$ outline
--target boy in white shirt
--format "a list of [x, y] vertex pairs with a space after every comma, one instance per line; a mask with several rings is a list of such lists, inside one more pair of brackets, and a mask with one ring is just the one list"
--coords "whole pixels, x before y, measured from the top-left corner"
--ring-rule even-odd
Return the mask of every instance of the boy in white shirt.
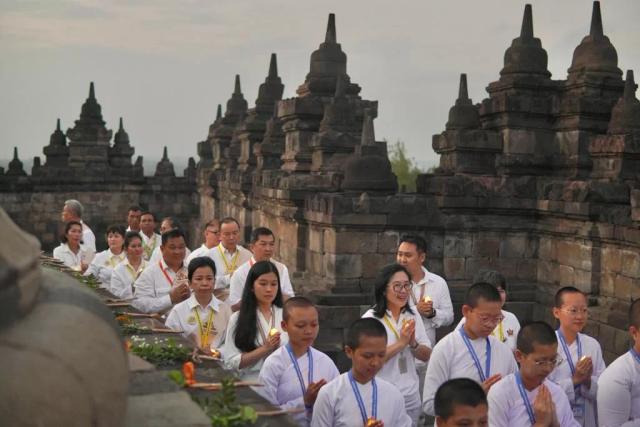
[[504, 376], [516, 372], [517, 366], [511, 349], [490, 334], [502, 319], [500, 295], [494, 286], [487, 283], [481, 282], [474, 284], [468, 289], [462, 311], [466, 321], [462, 328], [453, 331], [437, 343], [433, 348], [426, 375], [423, 396], [423, 411], [429, 415], [435, 415], [433, 404], [436, 391], [441, 384], [450, 379], [464, 377], [472, 379], [481, 384], [483, 389], [487, 391]]
[[605, 368], [600, 345], [595, 339], [581, 332], [586, 325], [588, 317], [587, 299], [583, 293], [574, 287], [563, 287], [555, 294], [555, 306], [553, 310], [554, 317], [559, 320], [560, 326], [556, 332], [559, 344], [558, 349], [558, 355], [564, 361], [549, 375], [549, 379], [562, 387], [569, 398], [575, 419], [584, 427], [597, 427], [596, 399], [598, 378]]
[[640, 297], [631, 304], [629, 311], [629, 331], [634, 343], [630, 350], [618, 358], [605, 369], [598, 379], [597, 404], [600, 427], [640, 427]]
[[491, 388], [488, 394], [489, 410], [489, 426], [494, 427], [521, 427], [525, 426], [544, 427], [576, 427], [580, 425], [574, 418], [568, 399], [561, 387], [547, 379], [550, 373], [562, 361], [557, 353], [558, 341], [555, 333], [549, 325], [543, 322], [532, 322], [522, 328], [517, 338], [517, 349], [515, 354], [520, 367], [518, 372], [506, 376]]
[[259, 380], [264, 386], [265, 397], [273, 404], [279, 406], [283, 409], [303, 409], [306, 411], [292, 415], [299, 425], [309, 425], [314, 404], [320, 389], [340, 374], [332, 360], [328, 356], [312, 347], [319, 330], [318, 314], [317, 310], [311, 301], [303, 297], [294, 297], [286, 301], [283, 307], [282, 330], [288, 333], [289, 342], [286, 346], [282, 346], [268, 356], [263, 365], [260, 372]]
[[484, 391], [478, 383], [468, 378], [456, 378], [445, 382], [439, 387], [434, 400], [434, 408], [436, 415], [436, 425], [439, 427], [457, 427], [461, 426], [470, 427], [486, 427], [488, 424], [488, 405], [486, 396]]
[[352, 369], [336, 378], [320, 389], [313, 408], [312, 427], [409, 427], [412, 423], [411, 418], [406, 413], [404, 401], [400, 392], [394, 385], [375, 376], [384, 364], [387, 344], [387, 333], [381, 323], [374, 319], [363, 318], [355, 321], [347, 333], [345, 348], [345, 353], [352, 361]]

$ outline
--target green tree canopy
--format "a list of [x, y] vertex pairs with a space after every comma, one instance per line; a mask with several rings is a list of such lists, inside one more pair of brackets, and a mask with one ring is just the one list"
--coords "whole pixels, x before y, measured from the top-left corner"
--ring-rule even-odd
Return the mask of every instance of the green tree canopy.
[[393, 173], [397, 176], [398, 180], [399, 189], [405, 188], [407, 192], [412, 192], [416, 191], [416, 177], [422, 172], [416, 163], [415, 159], [408, 157], [404, 143], [401, 141], [397, 141], [396, 143], [389, 146], [389, 158], [392, 168]]

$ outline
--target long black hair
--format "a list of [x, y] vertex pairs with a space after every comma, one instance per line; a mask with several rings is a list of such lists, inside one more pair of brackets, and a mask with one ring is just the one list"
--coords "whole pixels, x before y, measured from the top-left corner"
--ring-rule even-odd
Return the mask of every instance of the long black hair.
[[243, 291], [235, 332], [234, 342], [237, 348], [244, 352], [254, 351], [257, 347], [255, 342], [257, 337], [257, 315], [258, 303], [254, 291], [254, 284], [260, 276], [270, 273], [275, 273], [278, 283], [278, 290], [272, 305], [279, 307], [283, 306], [279, 272], [275, 265], [269, 261], [261, 261], [255, 263], [249, 270]]
[[[408, 276], [410, 281], [411, 276], [407, 269], [403, 266], [399, 264], [389, 264], [381, 269], [380, 272], [376, 278], [374, 285], [374, 300], [375, 302], [372, 308], [376, 317], [381, 318], [386, 314], [388, 304], [386, 298], [385, 294], [390, 281], [393, 275], [399, 272], [404, 272]], [[408, 311], [409, 313], [413, 313], [410, 307], [411, 296], [401, 311]]]

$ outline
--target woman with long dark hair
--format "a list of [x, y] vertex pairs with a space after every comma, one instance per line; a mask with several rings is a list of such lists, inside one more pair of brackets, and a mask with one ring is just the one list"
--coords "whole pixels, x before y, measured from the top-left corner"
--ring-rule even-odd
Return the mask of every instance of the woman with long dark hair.
[[383, 267], [376, 279], [374, 290], [375, 304], [362, 316], [376, 319], [382, 323], [387, 332], [387, 351], [385, 357], [385, 363], [378, 376], [396, 385], [404, 397], [406, 411], [411, 418], [415, 427], [421, 412], [421, 400], [419, 392], [419, 380], [416, 369], [415, 359], [426, 361], [430, 358], [432, 344], [428, 337], [421, 317], [418, 311], [410, 305], [410, 296], [412, 284], [409, 273], [406, 268], [398, 264], [392, 264]]
[[226, 366], [233, 369], [239, 369], [243, 379], [257, 379], [264, 359], [282, 345], [288, 343], [288, 335], [281, 330], [282, 316], [282, 297], [279, 274], [275, 265], [268, 261], [255, 262], [249, 271], [243, 292], [240, 309], [231, 316], [227, 329], [227, 333], [222, 353]]

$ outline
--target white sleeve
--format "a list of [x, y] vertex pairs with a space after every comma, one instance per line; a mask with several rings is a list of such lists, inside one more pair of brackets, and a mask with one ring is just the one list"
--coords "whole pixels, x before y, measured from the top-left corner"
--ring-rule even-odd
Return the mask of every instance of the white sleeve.
[[437, 390], [449, 377], [449, 368], [447, 362], [448, 358], [452, 355], [446, 354], [448, 349], [442, 346], [435, 346], [434, 350], [431, 355], [425, 376], [422, 404], [422, 408], [425, 413], [432, 416], [435, 416], [433, 401]]
[[414, 315], [415, 323], [415, 339], [418, 344], [428, 346], [426, 347], [432, 348], [433, 346], [427, 334], [422, 317], [417, 311], [417, 308], [413, 307], [412, 309], [416, 315]]
[[558, 421], [561, 427], [582, 427], [578, 421], [576, 421], [573, 415], [573, 412], [566, 394], [560, 393], [558, 399], [554, 399], [554, 403], [556, 407], [556, 411], [558, 415]]
[[100, 267], [96, 262], [99, 257], [98, 256], [94, 257], [94, 258], [89, 266], [83, 275], [86, 276], [93, 275], [95, 278], [100, 280]]
[[175, 331], [185, 331], [185, 329], [182, 325], [179, 314], [178, 313], [177, 306], [174, 306], [170, 311], [165, 322], [166, 327]]
[[575, 388], [573, 382], [572, 377], [563, 377], [565, 378], [560, 377], [558, 373], [559, 371], [559, 367], [556, 367], [548, 377], [549, 380], [555, 383], [562, 389], [569, 400], [572, 401], [575, 399]]
[[281, 280], [281, 292], [286, 295], [290, 297], [294, 297], [295, 295], [290, 279], [289, 272], [287, 267], [283, 265], [283, 270]]
[[86, 229], [83, 233], [83, 245], [85, 246], [89, 249], [95, 254], [96, 251], [95, 236], [91, 229]]
[[582, 390], [586, 391], [585, 395], [589, 400], [596, 401], [598, 379], [606, 367], [602, 355], [601, 349], [599, 344], [595, 343], [596, 353], [592, 361], [593, 365], [593, 369], [591, 379], [591, 383], [589, 389], [582, 385]]
[[[261, 368], [258, 381], [264, 386], [261, 394], [272, 404], [277, 406], [280, 404], [277, 400], [278, 377], [279, 377], [277, 370], [278, 366], [277, 365], [272, 357], [268, 357]], [[279, 372], [280, 376], [283, 372]]]
[[119, 298], [126, 299], [133, 297], [131, 286], [123, 281], [118, 271], [114, 269], [111, 278], [109, 291]]
[[230, 286], [231, 275], [230, 274], [226, 274], [224, 275], [220, 275], [216, 276], [216, 278], [215, 289], [226, 288]]
[[487, 398], [489, 409], [488, 413], [489, 417], [489, 425], [492, 427], [509, 427], [510, 425], [508, 414], [508, 399], [505, 399], [499, 396], [501, 390], [494, 386], [490, 388]]
[[235, 345], [235, 333], [238, 317], [236, 312], [231, 317], [227, 326], [225, 341], [221, 351], [225, 366], [230, 369], [239, 369], [242, 353]]
[[333, 427], [336, 423], [334, 411], [334, 403], [329, 388], [325, 386], [320, 389], [314, 405], [311, 423], [311, 427]]
[[155, 290], [155, 286], [152, 273], [152, 269], [146, 269], [134, 283], [134, 297], [133, 306], [144, 313], [160, 313], [166, 310], [172, 306], [170, 295], [168, 294], [161, 297], [156, 297]]
[[[640, 427], [640, 419], [629, 420], [631, 409], [631, 378], [623, 372], [618, 373], [619, 366], [614, 365], [613, 367], [610, 366], [598, 380], [597, 401], [597, 406], [599, 422], [600, 427]], [[608, 371], [614, 369], [617, 371]]]
[[394, 419], [391, 425], [401, 427], [412, 427], [413, 423], [412, 419], [408, 415], [405, 407], [405, 403], [404, 399], [399, 392], [391, 397], [396, 399], [394, 406]]
[[[230, 280], [230, 293], [227, 302], [231, 305], [233, 305], [240, 301], [241, 299], [244, 288], [244, 283], [240, 274], [234, 274]], [[216, 289], [218, 282], [218, 278], [216, 278]]]
[[453, 307], [448, 287], [444, 279], [441, 279], [438, 299], [434, 303], [434, 307], [436, 311], [435, 317], [430, 320], [436, 328], [449, 325], [453, 322], [454, 316], [453, 311]]

